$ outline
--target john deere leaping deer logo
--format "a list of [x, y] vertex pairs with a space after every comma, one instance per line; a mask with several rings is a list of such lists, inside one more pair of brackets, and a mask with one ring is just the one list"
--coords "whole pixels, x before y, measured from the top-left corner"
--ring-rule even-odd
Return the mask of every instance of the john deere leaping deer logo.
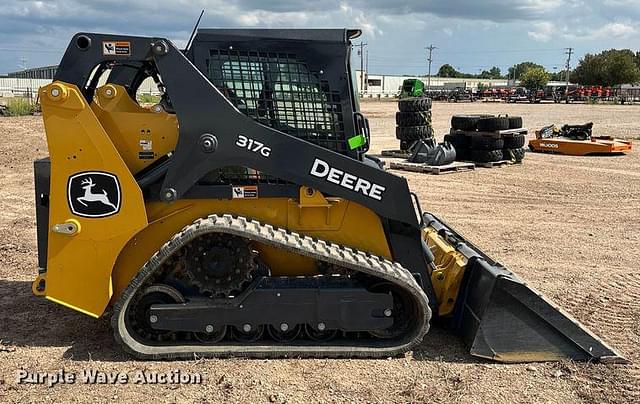
[[106, 217], [115, 214], [119, 211], [121, 202], [121, 194], [118, 180], [115, 175], [103, 172], [84, 172], [73, 175], [69, 178], [68, 185], [68, 200], [71, 211], [76, 215], [84, 217], [95, 218]]
[[87, 202], [99, 202], [103, 204], [111, 207], [115, 210], [117, 210], [117, 207], [109, 201], [108, 194], [106, 190], [102, 190], [102, 194], [98, 193], [93, 193], [92, 188], [96, 187], [91, 177], [87, 177], [87, 179], [81, 181], [82, 187], [84, 190], [84, 194], [82, 197], [78, 197], [76, 200], [86, 207], [88, 206]]

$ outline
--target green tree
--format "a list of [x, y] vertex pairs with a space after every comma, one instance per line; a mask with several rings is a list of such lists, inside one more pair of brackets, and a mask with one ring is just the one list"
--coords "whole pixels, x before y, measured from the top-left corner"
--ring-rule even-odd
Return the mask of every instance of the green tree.
[[[550, 80], [553, 81], [566, 81], [566, 70], [561, 70], [553, 73], [549, 73]], [[570, 71], [570, 78], [573, 77], [573, 71]]]
[[530, 90], [534, 90], [544, 88], [549, 80], [549, 75], [544, 68], [540, 67], [529, 67], [520, 77], [521, 85], [525, 87]]
[[456, 70], [454, 67], [449, 64], [445, 64], [440, 67], [438, 73], [438, 77], [455, 78], [470, 78], [493, 79], [497, 79], [502, 77], [501, 72], [499, 68], [494, 66], [488, 71], [484, 70], [479, 74], [464, 73]]
[[449, 64], [445, 64], [440, 67], [440, 68], [438, 72], [438, 76], [441, 77], [453, 78], [460, 77], [461, 73], [457, 71], [454, 67]]
[[640, 68], [638, 65], [638, 54], [628, 49], [618, 50], [612, 49], [596, 54], [586, 54], [579, 62], [574, 73], [573, 79], [579, 83], [585, 85], [593, 85], [614, 86], [631, 83], [636, 83], [640, 81]]
[[[543, 66], [529, 61], [525, 62], [522, 62], [508, 69], [508, 78], [515, 78], [516, 80], [521, 79], [521, 77], [525, 72], [531, 68], [539, 68], [544, 70]], [[515, 71], [515, 76], [513, 75]]]
[[499, 67], [493, 66], [489, 71], [490, 74], [492, 79], [498, 79], [502, 78], [501, 70]]

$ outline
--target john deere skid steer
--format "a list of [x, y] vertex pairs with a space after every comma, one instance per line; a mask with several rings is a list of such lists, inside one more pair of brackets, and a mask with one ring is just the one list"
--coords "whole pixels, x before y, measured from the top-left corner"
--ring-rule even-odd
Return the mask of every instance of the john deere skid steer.
[[[476, 356], [508, 362], [565, 359], [615, 361], [624, 360], [597, 337], [433, 215], [422, 212], [405, 179], [386, 172], [366, 154], [369, 143], [369, 123], [359, 111], [350, 64], [350, 41], [361, 33], [351, 30], [199, 30], [188, 50], [179, 50], [168, 39], [84, 33], [72, 37], [53, 83], [40, 90], [50, 158], [35, 162], [39, 274], [32, 286], [35, 294], [95, 318], [111, 313], [115, 338], [131, 355], [147, 359], [239, 356], [256, 357], [376, 357], [400, 354], [420, 344], [434, 319], [458, 332]], [[143, 108], [135, 97], [144, 80], [154, 80], [162, 96], [158, 104]]]

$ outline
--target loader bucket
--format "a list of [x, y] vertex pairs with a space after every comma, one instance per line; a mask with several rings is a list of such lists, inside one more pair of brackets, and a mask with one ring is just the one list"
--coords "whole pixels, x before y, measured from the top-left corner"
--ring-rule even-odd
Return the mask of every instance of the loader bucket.
[[425, 225], [432, 228], [468, 260], [452, 319], [452, 326], [462, 337], [472, 355], [501, 362], [540, 362], [566, 359], [614, 363], [627, 363], [624, 358], [576, 320], [500, 264], [495, 262], [433, 215], [425, 213], [423, 217]]

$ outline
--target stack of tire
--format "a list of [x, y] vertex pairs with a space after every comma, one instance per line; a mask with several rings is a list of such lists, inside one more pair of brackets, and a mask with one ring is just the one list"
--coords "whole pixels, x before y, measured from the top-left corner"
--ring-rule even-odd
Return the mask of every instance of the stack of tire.
[[516, 132], [504, 134], [500, 132], [515, 129], [521, 129], [523, 125], [522, 118], [518, 116], [468, 115], [453, 115], [451, 122], [451, 130], [444, 140], [450, 142], [456, 150], [457, 160], [484, 163], [506, 160], [521, 162], [524, 158], [525, 133]]
[[431, 98], [423, 97], [417, 98], [409, 98], [400, 100], [398, 104], [399, 112], [396, 113], [396, 137], [400, 142], [400, 149], [407, 152], [415, 142], [419, 140], [429, 140], [434, 138], [434, 134], [432, 126], [432, 118], [431, 111], [432, 103]]

